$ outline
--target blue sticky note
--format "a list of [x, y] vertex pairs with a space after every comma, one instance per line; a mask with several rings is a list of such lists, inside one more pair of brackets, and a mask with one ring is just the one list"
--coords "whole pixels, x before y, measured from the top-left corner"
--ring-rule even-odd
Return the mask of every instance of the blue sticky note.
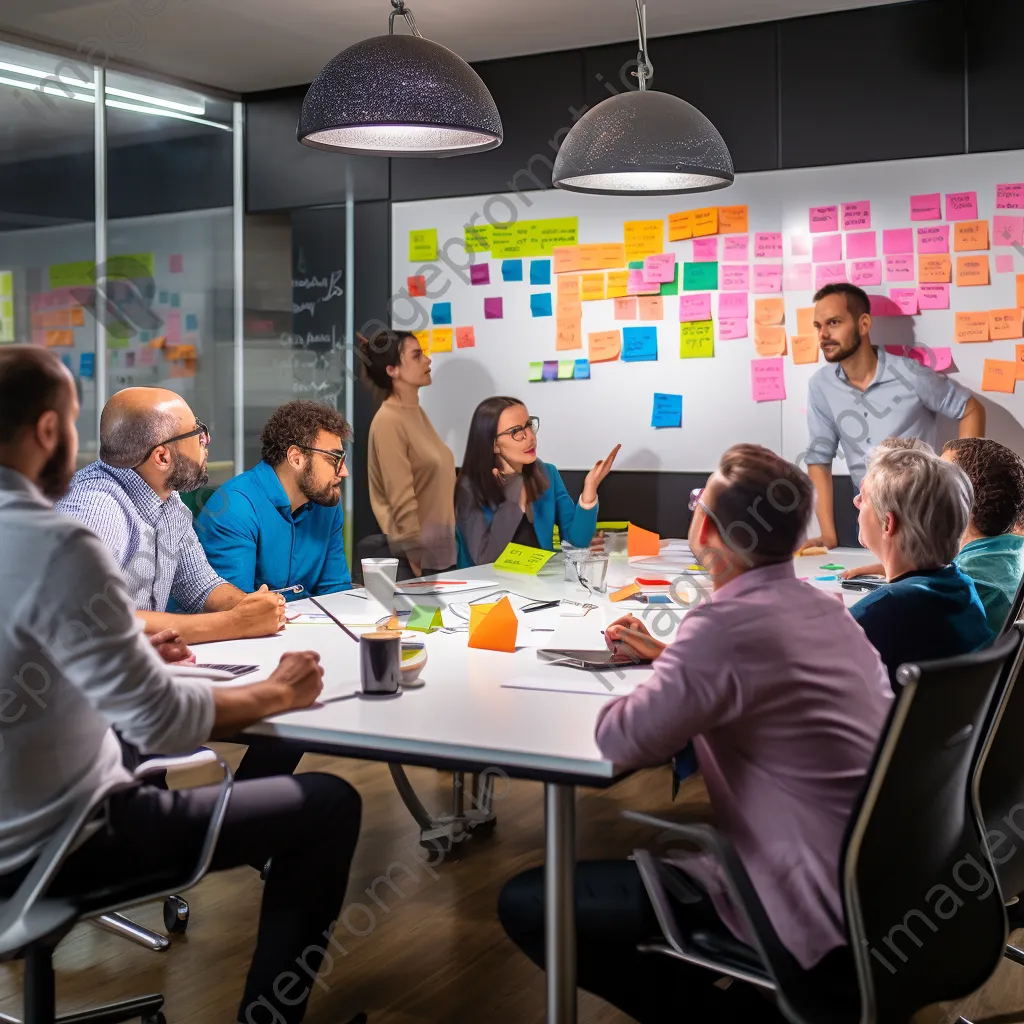
[[164, 305], [168, 304], [169, 300], [169, 292], [165, 290], [159, 292], [159, 298], [158, 300], [160, 304]]
[[655, 428], [680, 428], [682, 424], [682, 395], [655, 393], [653, 397], [653, 408], [651, 426]]
[[574, 375], [574, 379], [590, 379], [590, 364], [588, 359], [577, 359], [575, 362]]
[[530, 294], [530, 302], [531, 312], [533, 317], [544, 317], [552, 315], [552, 297], [550, 292]]
[[63, 354], [61, 357], [62, 362], [67, 368], [70, 372], [72, 369], [71, 356], [67, 354]]
[[452, 324], [451, 302], [437, 302], [432, 304], [431, 317], [434, 324], [443, 325], [448, 325]]
[[181, 298], [180, 293], [170, 293], [170, 304], [172, 308], [179, 308], [181, 303]]
[[622, 334], [622, 361], [656, 361], [658, 357], [657, 334], [656, 326], [645, 326], [643, 327], [624, 327]]
[[140, 331], [139, 339], [140, 343], [144, 344], [149, 344], [152, 339], [151, 332], [147, 331]]
[[502, 261], [501, 269], [503, 280], [507, 282], [523, 280], [523, 265], [521, 259], [506, 259]]
[[80, 376], [84, 379], [93, 379], [95, 372], [95, 354], [91, 352], [84, 352], [80, 354], [79, 371]]
[[837, 576], [833, 575], [822, 575], [814, 577], [816, 581], [829, 582], [834, 582], [837, 580]]
[[558, 360], [552, 360], [543, 362], [542, 379], [546, 381], [558, 380]]
[[551, 261], [547, 259], [533, 259], [530, 264], [530, 285], [549, 285], [551, 282]]
[[198, 315], [190, 312], [186, 317], [185, 327], [186, 331], [198, 331]]

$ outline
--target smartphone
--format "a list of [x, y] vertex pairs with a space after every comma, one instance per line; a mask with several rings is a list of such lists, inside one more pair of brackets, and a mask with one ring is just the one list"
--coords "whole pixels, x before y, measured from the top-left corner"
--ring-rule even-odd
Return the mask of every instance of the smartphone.
[[878, 576], [863, 576], [850, 579], [845, 579], [840, 582], [843, 589], [869, 592], [885, 585], [887, 581], [884, 577]]

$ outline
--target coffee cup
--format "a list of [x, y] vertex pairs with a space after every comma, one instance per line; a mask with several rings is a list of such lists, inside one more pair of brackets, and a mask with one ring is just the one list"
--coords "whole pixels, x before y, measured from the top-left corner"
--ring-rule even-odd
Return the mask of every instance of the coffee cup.
[[367, 696], [391, 695], [398, 692], [401, 678], [401, 634], [384, 630], [365, 633], [360, 636], [360, 683], [363, 694]]

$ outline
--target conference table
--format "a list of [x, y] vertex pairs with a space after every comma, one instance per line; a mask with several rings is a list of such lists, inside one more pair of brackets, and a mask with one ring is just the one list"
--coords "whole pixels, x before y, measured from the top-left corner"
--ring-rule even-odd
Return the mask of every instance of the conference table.
[[[627, 612], [657, 625], [650, 630], [668, 642], [682, 617], [710, 592], [710, 581], [692, 571], [693, 557], [681, 541], [664, 542], [656, 559], [629, 559], [623, 554], [609, 556], [609, 592], [639, 577], [676, 575], [676, 592], [694, 603], [640, 607], [634, 599], [613, 604], [607, 594], [590, 594], [577, 582], [566, 582], [562, 554], [556, 555], [536, 576], [499, 572], [492, 564], [444, 573], [430, 579], [456, 581], [436, 586], [446, 594], [396, 598], [397, 606], [439, 607], [445, 629], [415, 637], [426, 644], [428, 659], [419, 688], [403, 688], [396, 698], [372, 698], [359, 695], [359, 645], [308, 600], [291, 602], [288, 614], [300, 616], [274, 637], [197, 645], [196, 652], [200, 664], [245, 664], [259, 667], [241, 683], [267, 675], [286, 651], [318, 650], [325, 672], [322, 700], [308, 709], [286, 713], [251, 726], [237, 739], [253, 745], [282, 739], [299, 743], [307, 751], [352, 758], [543, 781], [545, 814], [545, 914], [547, 1022], [569, 1024], [576, 1021], [576, 949], [573, 904], [576, 787], [608, 788], [629, 770], [602, 757], [593, 737], [598, 713], [607, 700], [629, 692], [650, 675], [650, 665], [587, 671], [541, 661], [536, 651], [567, 627], [571, 638], [595, 631]], [[567, 600], [597, 606], [578, 619], [563, 619], [558, 608], [520, 614], [516, 653], [469, 648], [465, 604], [498, 600], [497, 591], [508, 592], [515, 608], [527, 601]], [[834, 549], [825, 556], [797, 557], [796, 574], [852, 604], [864, 594], [842, 589], [829, 564], [854, 568], [875, 561], [864, 549]], [[357, 632], [374, 624], [373, 604], [363, 590], [317, 598], [322, 606]]]

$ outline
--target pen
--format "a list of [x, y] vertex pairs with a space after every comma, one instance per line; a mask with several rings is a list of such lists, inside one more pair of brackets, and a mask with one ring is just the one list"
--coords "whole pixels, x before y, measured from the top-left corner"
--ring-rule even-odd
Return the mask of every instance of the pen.
[[540, 602], [530, 605], [525, 606], [520, 610], [525, 613], [542, 610], [558, 606], [561, 602], [558, 599], [544, 602]]
[[303, 585], [295, 585], [272, 590], [270, 590], [270, 593], [278, 594], [291, 593], [297, 594], [303, 592], [304, 588]]

